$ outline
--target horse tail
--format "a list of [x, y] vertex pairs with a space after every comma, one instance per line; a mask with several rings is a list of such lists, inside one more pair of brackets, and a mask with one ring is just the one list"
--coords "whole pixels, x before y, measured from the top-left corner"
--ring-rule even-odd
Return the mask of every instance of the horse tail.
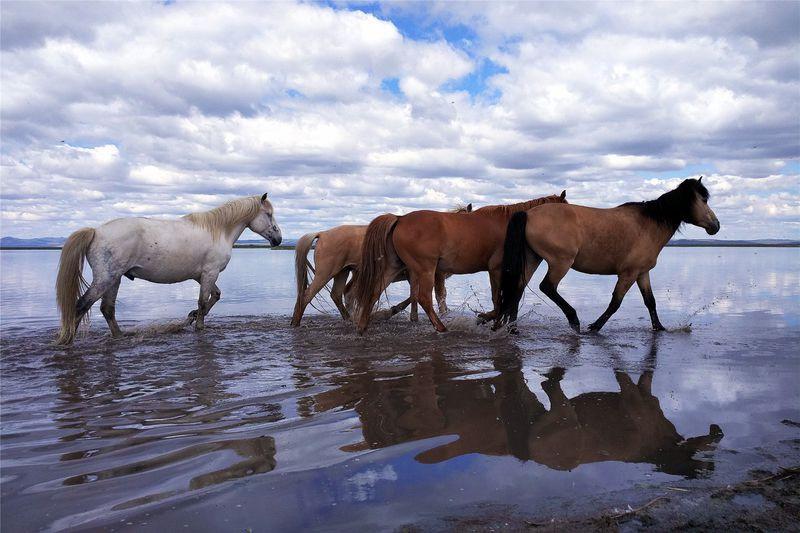
[[299, 306], [306, 291], [309, 285], [309, 273], [311, 270], [311, 265], [307, 257], [313, 243], [319, 236], [320, 232], [315, 233], [309, 233], [304, 235], [297, 241], [295, 249], [295, 269], [297, 292], [297, 301]]
[[[60, 330], [56, 341], [57, 345], [66, 345], [72, 343], [78, 325], [77, 321], [76, 304], [81, 293], [89, 287], [83, 276], [83, 267], [87, 252], [95, 236], [95, 228], [83, 228], [71, 234], [64, 244], [61, 252], [56, 283], [56, 300], [60, 315]], [[88, 319], [88, 312], [84, 317]]]
[[508, 224], [504, 245], [497, 320], [497, 324], [501, 324], [515, 318], [524, 289], [524, 275], [526, 267], [526, 257], [528, 246], [526, 238], [526, 231], [528, 216], [526, 211], [521, 211], [512, 215]]
[[353, 299], [356, 321], [360, 331], [365, 330], [371, 314], [382, 289], [382, 285], [390, 259], [388, 241], [399, 217], [392, 214], [384, 214], [371, 221], [367, 229], [362, 246], [360, 262], [353, 292]]

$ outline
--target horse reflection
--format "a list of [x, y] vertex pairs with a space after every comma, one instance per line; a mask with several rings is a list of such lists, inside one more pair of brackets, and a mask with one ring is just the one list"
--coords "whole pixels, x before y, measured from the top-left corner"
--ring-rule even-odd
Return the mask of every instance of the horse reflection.
[[353, 405], [362, 423], [363, 441], [343, 448], [346, 452], [380, 448], [404, 442], [454, 434], [456, 440], [418, 454], [416, 460], [423, 463], [437, 463], [463, 455], [475, 453], [498, 456], [510, 455], [524, 461], [531, 460], [557, 470], [570, 470], [582, 464], [604, 461], [616, 461], [653, 464], [660, 472], [692, 478], [713, 469], [713, 461], [694, 457], [698, 452], [710, 449], [724, 436], [718, 425], [711, 425], [707, 435], [685, 439], [665, 416], [656, 397], [652, 393], [653, 370], [646, 370], [635, 383], [626, 372], [614, 371], [619, 392], [589, 392], [568, 399], [560, 386], [565, 370], [556, 367], [540, 385], [551, 403], [549, 411], [529, 388], [518, 360], [495, 359], [495, 368], [500, 374], [489, 378], [452, 380], [452, 376], [465, 373], [437, 353], [429, 360], [419, 362], [411, 373], [391, 380], [367, 371], [339, 388], [314, 396], [317, 411]]

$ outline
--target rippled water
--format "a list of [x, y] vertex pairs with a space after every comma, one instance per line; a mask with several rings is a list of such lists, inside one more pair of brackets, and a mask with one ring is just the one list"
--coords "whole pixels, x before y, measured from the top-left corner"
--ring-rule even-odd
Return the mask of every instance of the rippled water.
[[[390, 528], [412, 523], [439, 529], [451, 517], [479, 516], [491, 509], [547, 518], [642, 503], [665, 486], [693, 487], [737, 481], [749, 470], [797, 464], [800, 451], [800, 407], [798, 355], [800, 284], [797, 249], [669, 249], [665, 250], [652, 277], [662, 320], [672, 331], [651, 334], [646, 311], [635, 288], [600, 335], [574, 335], [555, 307], [529, 291], [518, 337], [474, 326], [473, 311], [488, 306], [486, 275], [452, 277], [448, 282], [451, 332], [437, 335], [426, 321], [408, 323], [406, 314], [376, 325], [362, 338], [333, 315], [313, 311], [298, 330], [287, 327], [294, 298], [290, 252], [238, 249], [219, 284], [223, 294], [201, 333], [167, 325], [195, 306], [197, 284], [162, 286], [124, 279], [116, 314], [131, 336], [112, 341], [98, 312], [88, 333], [66, 351], [49, 345], [56, 327], [52, 289], [58, 254], [49, 250], [0, 252], [2, 340], [1, 515], [4, 531], [87, 529], [297, 530], [310, 527], [349, 530], [356, 526]], [[615, 280], [569, 273], [561, 290], [586, 324], [604, 310]], [[406, 286], [396, 286], [389, 296], [396, 301], [405, 296]]]

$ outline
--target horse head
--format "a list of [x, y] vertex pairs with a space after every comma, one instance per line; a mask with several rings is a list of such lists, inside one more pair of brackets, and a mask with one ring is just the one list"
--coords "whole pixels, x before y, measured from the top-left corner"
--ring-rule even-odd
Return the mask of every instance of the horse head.
[[702, 175], [699, 180], [688, 179], [681, 183], [679, 189], [683, 188], [685, 197], [689, 203], [688, 216], [683, 221], [704, 228], [709, 235], [715, 235], [720, 229], [720, 222], [713, 211], [708, 204], [708, 200], [710, 195], [708, 190], [702, 183]]
[[274, 210], [272, 205], [267, 198], [267, 193], [264, 193], [260, 200], [260, 208], [258, 214], [248, 223], [248, 228], [268, 240], [272, 246], [276, 246], [280, 244], [282, 240], [282, 236], [281, 231], [274, 217]]

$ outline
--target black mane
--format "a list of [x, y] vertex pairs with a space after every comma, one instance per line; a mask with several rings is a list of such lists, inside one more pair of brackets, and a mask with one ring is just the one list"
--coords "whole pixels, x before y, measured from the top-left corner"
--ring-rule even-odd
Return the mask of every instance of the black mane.
[[694, 192], [698, 193], [703, 200], [707, 201], [709, 197], [709, 192], [700, 180], [686, 179], [675, 189], [663, 194], [656, 199], [642, 202], [630, 202], [621, 205], [635, 207], [639, 209], [643, 215], [662, 225], [666, 226], [675, 231], [685, 222], [690, 221], [692, 203], [694, 199]]

